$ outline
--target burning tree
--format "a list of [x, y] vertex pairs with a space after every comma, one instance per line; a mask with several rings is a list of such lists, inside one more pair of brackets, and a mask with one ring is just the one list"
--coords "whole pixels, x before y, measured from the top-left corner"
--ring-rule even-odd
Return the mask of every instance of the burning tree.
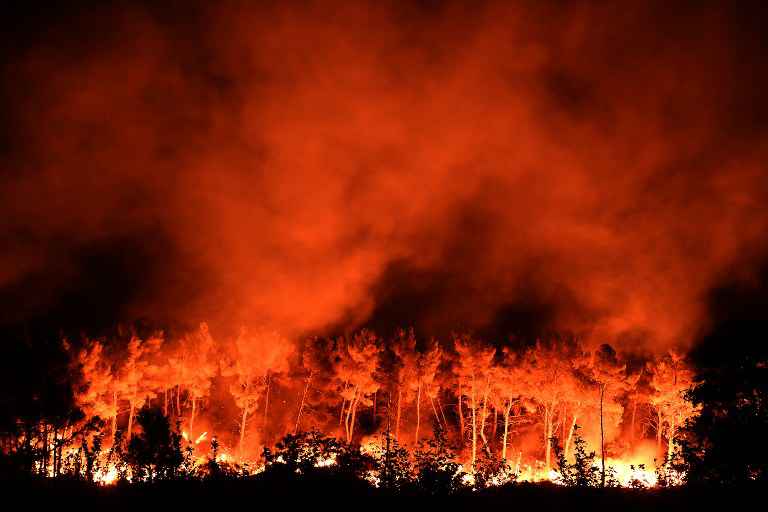
[[548, 345], [538, 341], [534, 347], [526, 351], [523, 355], [522, 362], [525, 373], [525, 380], [529, 386], [529, 393], [538, 406], [542, 417], [543, 431], [544, 462], [547, 472], [551, 467], [551, 440], [557, 428], [557, 415], [569, 392], [566, 382], [572, 371], [571, 364], [568, 358], [564, 356], [562, 349], [556, 344]]
[[178, 389], [177, 394], [177, 409], [179, 413], [181, 408], [179, 403], [181, 390], [186, 388], [188, 395], [188, 400], [191, 404], [191, 409], [188, 427], [189, 438], [194, 438], [194, 422], [196, 415], [198, 402], [209, 394], [212, 379], [218, 368], [218, 360], [213, 353], [216, 347], [206, 323], [201, 323], [198, 330], [181, 338], [178, 355], [170, 361], [172, 365], [177, 366]]
[[[550, 478], [553, 447], [561, 458], [574, 456], [575, 425], [586, 425], [585, 433], [600, 440], [601, 484], [607, 472], [605, 460], [624, 414], [621, 400], [630, 405], [644, 402], [647, 388], [654, 390], [649, 400], [659, 419], [658, 440], [666, 438], [668, 455], [685, 418], [692, 412], [680, 396], [691, 380], [690, 368], [674, 353], [648, 365], [643, 374], [628, 375], [623, 361], [608, 345], [588, 352], [574, 339], [552, 339], [519, 351], [508, 346], [499, 348], [468, 335], [455, 335], [451, 344], [441, 346], [434, 339], [418, 343], [413, 331], [400, 330], [388, 344], [367, 329], [339, 339], [312, 338], [299, 345], [301, 358], [291, 356], [296, 347], [274, 331], [263, 329], [241, 330], [238, 336], [216, 344], [204, 323], [196, 330], [166, 344], [160, 334], [144, 339], [134, 335], [121, 350], [118, 343], [112, 349], [118, 357], [106, 357], [103, 341], [85, 340], [79, 350], [70, 350], [71, 370], [79, 375], [73, 393], [85, 416], [68, 416], [51, 440], [48, 425], [30, 429], [26, 437], [30, 452], [47, 442], [56, 444], [54, 468], [59, 468], [65, 453], [79, 453], [75, 438], [85, 440], [77, 426], [101, 415], [112, 419], [112, 433], [117, 432], [117, 405], [128, 403], [126, 443], [113, 443], [114, 450], [126, 450], [134, 434], [135, 412], [144, 405], [161, 407], [155, 397], [163, 398], [162, 415], [187, 413], [185, 438], [193, 439], [201, 398], [228, 391], [239, 410], [233, 422], [239, 427], [230, 441], [222, 431], [222, 457], [234, 457], [228, 447], [236, 447], [236, 457], [243, 461], [249, 445], [255, 443], [258, 424], [262, 440], [288, 416], [288, 430], [298, 435], [310, 417], [313, 428], [334, 429], [336, 420], [347, 446], [357, 441], [361, 413], [373, 412], [365, 434], [381, 432], [376, 397], [383, 386], [386, 391], [386, 437], [405, 428], [418, 447], [424, 438], [424, 419], [434, 416], [434, 428], [444, 436], [449, 422], [440, 399], [455, 390], [459, 440], [467, 445], [459, 459], [472, 472], [466, 479], [478, 482], [498, 482], [509, 477], [511, 466], [520, 479]], [[511, 446], [515, 446], [516, 463], [509, 464]], [[274, 388], [279, 379], [285, 379], [287, 385]], [[443, 359], [443, 347], [449, 347], [449, 357]], [[288, 390], [296, 400], [285, 400]], [[93, 450], [82, 450], [87, 460]], [[253, 421], [259, 411], [263, 421]], [[564, 445], [552, 445], [555, 438]], [[49, 467], [43, 460], [38, 467]]]
[[349, 338], [339, 338], [336, 343], [335, 354], [335, 363], [336, 377], [342, 398], [342, 402], [339, 419], [339, 424], [343, 421], [346, 442], [351, 443], [354, 437], [357, 412], [361, 406], [368, 406], [373, 405], [372, 396], [379, 388], [379, 384], [375, 378], [377, 366], [382, 349], [375, 334], [367, 330], [363, 330]]
[[677, 430], [682, 427], [686, 419], [694, 413], [692, 404], [684, 399], [684, 393], [691, 387], [693, 380], [693, 373], [682, 356], [674, 351], [670, 351], [661, 359], [650, 365], [652, 394], [649, 398], [653, 410], [657, 444], [657, 453], [661, 452], [662, 433], [666, 431], [667, 444], [666, 459], [671, 461]]
[[393, 378], [396, 390], [395, 437], [400, 442], [400, 428], [403, 405], [404, 401], [408, 401], [409, 393], [415, 380], [417, 380], [417, 367], [416, 340], [415, 335], [412, 329], [406, 331], [401, 329], [398, 332], [392, 345], [392, 349], [395, 356], [395, 362], [393, 365]]
[[606, 454], [605, 447], [605, 427], [606, 415], [611, 419], [613, 424], [617, 425], [621, 418], [623, 410], [618, 403], [618, 399], [626, 390], [626, 366], [620, 362], [615, 351], [609, 345], [603, 345], [597, 350], [592, 352], [586, 367], [581, 368], [600, 391], [597, 403], [599, 412], [600, 430], [601, 476], [602, 487], [605, 485], [606, 472], [605, 461]]
[[529, 384], [525, 378], [525, 372], [518, 363], [518, 356], [506, 347], [502, 352], [502, 359], [497, 369], [491, 393], [492, 401], [495, 410], [501, 410], [503, 419], [503, 429], [501, 447], [501, 456], [505, 461], [508, 459], [507, 452], [510, 428], [522, 420], [521, 416], [524, 409], [524, 396], [531, 394], [532, 390], [528, 389]]
[[395, 425], [395, 437], [399, 439], [400, 425], [403, 406], [415, 401], [416, 421], [414, 437], [414, 445], [418, 444], [420, 437], [420, 433], [422, 402], [422, 396], [426, 395], [429, 399], [436, 421], [440, 426], [441, 422], [435, 403], [439, 390], [436, 380], [437, 369], [441, 361], [441, 349], [435, 340], [430, 340], [424, 351], [417, 351], [415, 335], [412, 330], [406, 331], [400, 330], [393, 345], [393, 350], [396, 357], [396, 377], [397, 399]]
[[[106, 356], [103, 344], [97, 340], [85, 340], [84, 344], [73, 357], [74, 361], [74, 369], [81, 377], [79, 385], [75, 389], [75, 402], [82, 410], [86, 417], [98, 417], [102, 419], [111, 419], [114, 425], [117, 415], [116, 395], [112, 391], [114, 385], [111, 365]], [[72, 351], [71, 346], [65, 340], [65, 347]]]
[[303, 351], [301, 357], [302, 366], [301, 370], [306, 374], [306, 379], [302, 388], [293, 434], [297, 434], [300, 430], [302, 417], [313, 410], [310, 404], [312, 390], [316, 387], [323, 389], [328, 387], [329, 376], [333, 374], [333, 362], [330, 357], [333, 352], [333, 341], [328, 339], [315, 337], [307, 340], [303, 345]]
[[[128, 342], [125, 357], [117, 372], [117, 376], [113, 390], [114, 403], [116, 408], [119, 399], [127, 400], [129, 404], [126, 439], [129, 443], [132, 435], [133, 423], [136, 409], [141, 407], [148, 396], [155, 392], [154, 381], [146, 379], [151, 373], [151, 359], [160, 349], [164, 339], [159, 336], [154, 336], [144, 340], [134, 335]], [[116, 420], [113, 420], [113, 434], [116, 429]]]
[[260, 400], [265, 396], [264, 407], [264, 418], [265, 426], [268, 419], [268, 402], [270, 382], [273, 375], [287, 370], [290, 356], [293, 351], [293, 347], [289, 341], [276, 332], [263, 330], [250, 334], [243, 328], [234, 342], [231, 357], [222, 373], [234, 376], [236, 381], [229, 387], [237, 405], [242, 411], [242, 416], [240, 421], [239, 452], [243, 455], [248, 416], [257, 409]]
[[[491, 387], [491, 366], [495, 353], [495, 349], [481, 343], [477, 340], [468, 335], [455, 335], [454, 340], [454, 347], [458, 356], [454, 362], [454, 369], [458, 382], [458, 409], [462, 424], [462, 438], [463, 434], [463, 401], [468, 401], [471, 420], [471, 461], [470, 466], [474, 472], [477, 455], [477, 440], [479, 433], [484, 431], [488, 400]], [[483, 409], [480, 413], [481, 402]]]

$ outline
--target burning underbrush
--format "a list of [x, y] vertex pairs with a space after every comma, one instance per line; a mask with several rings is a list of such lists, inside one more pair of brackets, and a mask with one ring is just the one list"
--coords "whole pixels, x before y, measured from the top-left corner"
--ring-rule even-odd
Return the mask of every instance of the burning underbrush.
[[55, 469], [59, 478], [84, 481], [106, 486], [173, 481], [204, 481], [278, 479], [283, 482], [328, 477], [358, 482], [368, 487], [401, 494], [445, 495], [466, 493], [521, 483], [547, 483], [561, 486], [650, 488], [661, 484], [667, 486], [681, 483], [680, 475], [665, 476], [663, 467], [653, 470], [621, 460], [607, 459], [606, 482], [601, 482], [602, 471], [594, 453], [585, 451], [586, 442], [576, 432], [574, 462], [569, 462], [562, 454], [555, 468], [545, 471], [541, 464], [513, 466], [509, 461], [482, 457], [473, 468], [463, 465], [449, 446], [443, 432], [437, 429], [431, 438], [423, 440], [413, 452], [399, 445], [389, 432], [362, 444], [350, 445], [315, 430], [287, 435], [272, 448], [267, 448], [258, 460], [240, 460], [221, 449], [216, 437], [205, 443], [173, 432], [159, 410], [144, 408], [137, 416], [138, 423], [147, 433], [139, 432], [124, 452], [121, 442], [103, 453], [97, 441], [90, 451], [87, 446], [67, 450], [58, 466], [49, 469], [46, 476], [52, 477]]
[[447, 340], [418, 340], [412, 331], [401, 331], [388, 340], [365, 330], [338, 339], [314, 338], [295, 343], [271, 331], [242, 332], [232, 340], [216, 340], [205, 324], [197, 330], [172, 341], [160, 333], [109, 340], [64, 341], [69, 364], [72, 403], [60, 416], [37, 419], [17, 418], [14, 431], [3, 434], [3, 457], [31, 475], [85, 479], [101, 484], [187, 479], [256, 478], [275, 473], [300, 477], [322, 472], [344, 475], [373, 487], [396, 490], [416, 488], [434, 494], [482, 489], [522, 482], [543, 482], [576, 487], [650, 487], [680, 483], [681, 475], [671, 470], [679, 428], [696, 412], [682, 394], [692, 383], [692, 371], [683, 357], [673, 352], [657, 358], [628, 358], [606, 345], [591, 349], [572, 338], [557, 338], [528, 345], [490, 344], [462, 334]]

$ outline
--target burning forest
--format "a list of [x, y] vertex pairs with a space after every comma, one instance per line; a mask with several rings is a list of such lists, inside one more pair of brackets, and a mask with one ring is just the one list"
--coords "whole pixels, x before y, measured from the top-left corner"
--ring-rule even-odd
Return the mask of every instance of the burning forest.
[[[153, 478], [160, 464], [141, 465], [136, 455], [154, 413], [176, 428], [178, 446], [189, 456], [187, 471], [205, 471], [210, 458], [243, 475], [265, 471], [263, 455], [289, 435], [302, 437], [306, 432], [321, 432], [372, 456], [398, 447], [416, 453], [438, 440], [455, 453], [449, 462], [466, 475], [463, 484], [473, 487], [476, 473], [483, 474], [483, 485], [499, 485], [512, 481], [562, 481], [580, 445], [598, 447], [601, 485], [610, 477], [613, 485], [656, 486], [657, 469], [672, 465], [678, 431], [696, 411], [683, 395], [693, 384], [693, 370], [681, 355], [674, 352], [649, 360], [627, 359], [607, 345], [589, 351], [575, 338], [541, 340], [526, 348], [498, 347], [469, 335], [455, 335], [445, 340], [418, 340], [412, 330], [401, 330], [390, 338], [381, 338], [367, 329], [336, 338], [310, 338], [294, 344], [274, 331], [241, 331], [236, 337], [217, 341], [206, 324], [177, 339], [166, 339], [161, 332], [141, 338], [135, 333], [111, 340], [83, 340], [78, 349], [64, 339], [63, 346], [68, 355], [74, 409], [55, 424], [17, 422], [21, 436], [3, 439], [9, 453], [27, 457], [30, 472], [53, 476], [73, 474], [107, 484], [119, 477], [127, 480]], [[315, 461], [319, 466], [337, 463], [330, 455]], [[378, 486], [381, 469], [369, 471]]]
[[768, 206], [765, 7], [756, 2], [627, 2], [615, 7], [586, 1], [180, 2], [85, 1], [63, 6], [34, 1], [7, 8], [2, 33], [0, 162], [0, 480], [117, 496], [158, 491], [165, 484], [294, 492], [339, 489], [340, 495], [483, 496], [511, 500], [525, 492], [567, 498], [573, 488], [636, 500], [685, 500], [691, 489], [755, 488], [768, 480], [768, 379]]

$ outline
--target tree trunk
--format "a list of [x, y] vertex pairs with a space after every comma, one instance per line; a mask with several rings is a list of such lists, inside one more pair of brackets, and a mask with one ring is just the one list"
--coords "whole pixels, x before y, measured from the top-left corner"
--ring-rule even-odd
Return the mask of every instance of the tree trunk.
[[504, 426], [502, 448], [502, 459], [506, 461], [507, 459], [507, 443], [509, 422], [509, 418], [512, 405], [512, 401], [511, 398], [508, 402], [504, 412]]
[[310, 371], [302, 396], [295, 426], [294, 431], [295, 435], [298, 431], [300, 424], [301, 417], [305, 403], [308, 391], [313, 374], [313, 371]]
[[[54, 427], [53, 438], [53, 475], [54, 477], [58, 476], [58, 432], [58, 427]], [[31, 434], [32, 433], [28, 432], [27, 438], [28, 440], [31, 438]]]
[[561, 440], [564, 440], [567, 435], [566, 428], [567, 411], [567, 407], [565, 403], [563, 403], [561, 413], [560, 427], [561, 429]]
[[415, 434], [415, 440], [414, 445], [418, 445], [419, 438], [420, 422], [420, 403], [421, 389], [422, 385], [419, 381], [417, 392], [417, 402], [416, 406], [417, 418]]
[[441, 422], [440, 417], [438, 414], [437, 408], [436, 408], [434, 399], [431, 394], [430, 397], [430, 402], [438, 425], [441, 430], [443, 429], [443, 426]]
[[485, 434], [484, 430], [488, 413], [487, 412], [487, 405], [489, 389], [489, 382], [487, 382], [484, 392], [483, 399], [483, 407], [481, 417], [481, 421], [479, 431], [480, 436], [483, 442], [483, 446], [487, 449], [488, 443]]
[[191, 397], [192, 403], [191, 415], [190, 419], [189, 434], [190, 440], [195, 438], [194, 437], [193, 431], [196, 409], [196, 398], [194, 395]]
[[176, 409], [177, 417], [182, 415], [181, 414], [180, 395], [180, 385], [176, 385]]
[[472, 432], [472, 441], [471, 464], [471, 469], [474, 474], [475, 467], [477, 448], [477, 429], [476, 406], [476, 392], [475, 390], [474, 375], [472, 380], [471, 401], [471, 410]]
[[460, 436], [462, 448], [464, 445], [465, 437], [465, 424], [462, 405], [463, 397], [462, 388], [460, 378], [459, 381], [458, 391], [459, 389], [458, 397], [458, 401], [457, 405], [460, 424]]
[[[341, 426], [345, 411], [346, 405], [346, 398], [342, 397], [342, 404], [340, 412], [339, 421], [339, 426]], [[348, 382], [344, 381], [342, 390], [342, 394], [346, 392], [347, 387], [347, 383]]]
[[549, 472], [551, 465], [551, 444], [550, 440], [551, 434], [551, 417], [550, 406], [546, 404], [544, 414], [544, 431], [545, 453], [545, 469]]
[[359, 393], [352, 406], [352, 411], [350, 427], [350, 433], [348, 442], [351, 443], [353, 439], [354, 435], [354, 429], [356, 421], [356, 414], [357, 408], [359, 401]]
[[130, 401], [129, 416], [127, 434], [127, 442], [129, 443], [131, 439], [132, 433], [133, 419], [135, 407], [135, 402], [132, 398]]
[[164, 405], [163, 412], [164, 416], [168, 417], [168, 390], [166, 387], [164, 390]]
[[674, 446], [675, 428], [675, 420], [674, 415], [670, 415], [670, 420], [668, 436], [667, 463], [671, 463]]
[[633, 406], [631, 418], [631, 426], [630, 437], [631, 441], [635, 441], [635, 429], [636, 419], [637, 403], [637, 399], [633, 399]]
[[448, 424], [440, 398], [440, 397], [438, 392], [437, 398], [437, 402], [438, 406], [443, 422], [444, 428], [446, 429], [448, 428]]
[[570, 447], [577, 419], [577, 415], [574, 413], [572, 420], [566, 439], [564, 447], [564, 457], [568, 457]]
[[117, 428], [118, 403], [117, 397], [117, 393], [115, 390], [113, 393], [113, 402], [114, 414], [112, 417], [112, 440], [113, 446], [115, 441]]
[[492, 437], [492, 441], [494, 441], [497, 439], [498, 417], [498, 411], [496, 407], [494, 407], [493, 411], [493, 418]]
[[263, 429], [266, 434], [268, 423], [268, 409], [269, 405], [270, 385], [270, 374], [271, 373], [267, 372], [266, 377], [266, 392], [265, 401], [264, 416]]
[[398, 395], [396, 415], [396, 428], [395, 437], [398, 442], [400, 441], [399, 434], [400, 428], [401, 410], [402, 388], [399, 384], [398, 386]]
[[243, 456], [243, 452], [245, 433], [247, 416], [248, 410], [247, 406], [243, 408], [243, 413], [241, 421], [240, 430], [239, 452], [239, 456], [241, 457]]
[[[48, 467], [49, 451], [49, 439], [48, 426], [46, 423], [43, 427], [44, 443], [43, 453], [42, 458], [40, 470], [40, 474], [43, 476], [48, 476], [47, 467]], [[7, 451], [10, 452], [10, 450]]]
[[657, 420], [656, 429], [657, 448], [656, 450], [658, 456], [661, 452], [662, 429], [663, 421], [662, 413], [660, 408], [657, 408]]
[[345, 420], [345, 431], [347, 443], [351, 443], [351, 425], [350, 421], [352, 413], [357, 397], [358, 390], [357, 385], [355, 385], [352, 398], [347, 409]]
[[600, 388], [600, 421], [601, 443], [601, 486], [605, 488], [605, 460], [604, 437], [603, 410], [603, 404], [605, 388], [604, 383]]

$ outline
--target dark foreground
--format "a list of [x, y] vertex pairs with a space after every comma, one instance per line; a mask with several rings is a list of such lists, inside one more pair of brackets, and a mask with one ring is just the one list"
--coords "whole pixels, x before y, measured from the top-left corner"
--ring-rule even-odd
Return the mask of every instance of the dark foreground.
[[567, 488], [546, 484], [519, 484], [448, 496], [428, 496], [410, 493], [395, 494], [370, 487], [358, 480], [320, 477], [316, 479], [291, 480], [268, 478], [228, 481], [171, 481], [152, 484], [99, 486], [77, 481], [48, 480], [0, 481], [5, 502], [10, 504], [9, 498], [17, 500], [16, 507], [48, 505], [55, 509], [140, 510], [142, 506], [152, 510], [167, 506], [174, 511], [183, 506], [191, 510], [206, 508], [244, 510], [290, 508], [359, 510], [394, 501], [429, 503], [429, 507], [474, 510], [479, 508], [534, 510], [652, 511], [657, 510], [719, 510], [728, 512], [745, 509], [762, 509], [765, 505], [765, 487], [758, 485], [722, 488], [714, 487], [684, 487], [648, 490], [624, 489], [589, 489]]

